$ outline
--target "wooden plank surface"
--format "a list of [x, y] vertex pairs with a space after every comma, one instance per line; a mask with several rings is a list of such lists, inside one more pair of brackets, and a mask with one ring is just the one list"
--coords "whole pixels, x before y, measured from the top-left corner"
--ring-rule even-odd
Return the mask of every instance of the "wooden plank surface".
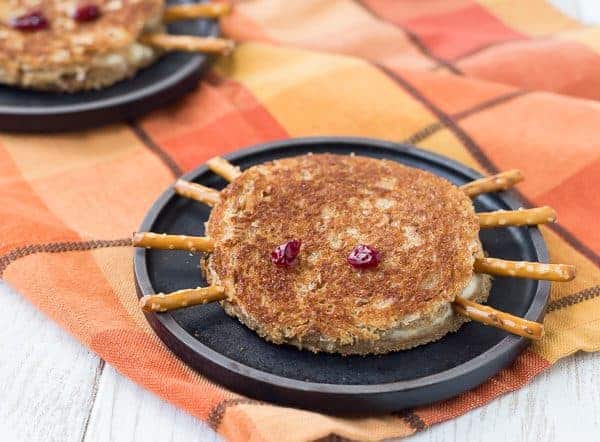
[[216, 434], [202, 422], [163, 401], [122, 376], [111, 367], [107, 366], [103, 373], [95, 403], [91, 415], [85, 442], [133, 442], [166, 441], [171, 442], [204, 441], [215, 442], [221, 440]]
[[0, 389], [0, 441], [81, 441], [92, 408], [94, 394], [104, 363], [65, 332], [45, 317], [19, 295], [2, 284], [0, 288]]
[[600, 354], [585, 354], [581, 353], [558, 363], [548, 371], [539, 376], [524, 388], [495, 400], [488, 405], [477, 409], [456, 419], [433, 427], [411, 438], [411, 442], [442, 442], [446, 441], [477, 442], [482, 441], [493, 442], [525, 441], [530, 442], [571, 441], [588, 441], [599, 440], [600, 428], [600, 387], [595, 374], [600, 372]]
[[[7, 286], [0, 283], [0, 370], [0, 441], [87, 441], [128, 441], [216, 441], [221, 439], [203, 423], [159, 399], [119, 374], [58, 327]], [[509, 441], [546, 442], [570, 440], [587, 441], [600, 440], [600, 384], [597, 379], [600, 369], [600, 354], [579, 354], [562, 361], [521, 390], [506, 395], [485, 406], [449, 422], [438, 425], [409, 439], [420, 442], [468, 441], [504, 442]], [[557, 6], [570, 15], [588, 23], [600, 23], [600, 2], [596, 0], [550, 0]]]

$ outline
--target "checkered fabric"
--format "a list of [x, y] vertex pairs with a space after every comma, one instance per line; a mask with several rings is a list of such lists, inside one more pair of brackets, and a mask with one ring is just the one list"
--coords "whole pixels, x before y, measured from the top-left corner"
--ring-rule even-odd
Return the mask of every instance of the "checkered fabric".
[[[580, 350], [600, 350], [600, 231], [594, 221], [600, 214], [600, 198], [594, 185], [600, 184], [600, 57], [600, 29], [582, 25], [556, 11], [544, 0], [258, 0], [236, 2], [234, 13], [223, 21], [224, 33], [241, 42], [231, 57], [218, 60], [196, 90], [179, 102], [135, 122], [76, 133], [53, 135], [0, 134], [0, 273], [2, 278], [88, 347], [129, 378], [204, 421], [232, 441], [309, 440], [328, 437], [368, 440], [406, 436], [485, 404], [497, 396], [520, 387], [561, 358]], [[577, 264], [579, 275], [573, 282], [552, 285], [544, 339], [528, 348], [515, 363], [478, 388], [445, 402], [376, 418], [339, 418], [245, 399], [205, 379], [174, 357], [152, 332], [138, 308], [133, 279], [129, 238], [156, 197], [180, 175], [212, 157], [265, 141], [311, 135], [358, 135], [406, 142], [455, 159], [485, 174], [511, 168], [523, 169], [527, 179], [517, 190], [529, 206], [550, 205], [557, 209], [561, 222], [541, 228], [550, 250], [551, 261]]]

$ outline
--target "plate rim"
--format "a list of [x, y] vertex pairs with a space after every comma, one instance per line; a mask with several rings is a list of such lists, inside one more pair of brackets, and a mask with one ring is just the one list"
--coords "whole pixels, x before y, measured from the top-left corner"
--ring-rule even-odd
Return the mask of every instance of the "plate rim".
[[[125, 94], [84, 103], [67, 105], [63, 105], [48, 107], [41, 106], [23, 107], [17, 107], [0, 104], [0, 113], [6, 114], [9, 113], [16, 116], [20, 115], [33, 116], [62, 115], [73, 112], [86, 112], [117, 105], [126, 105], [155, 94], [178, 83], [201, 67], [203, 63], [208, 57], [207, 55], [198, 54], [194, 54], [186, 64], [183, 69], [177, 70], [174, 74], [140, 90], [129, 92]], [[218, 29], [211, 29], [210, 37], [218, 35]], [[43, 94], [48, 93], [43, 91], [31, 91]]]
[[[359, 396], [364, 395], [396, 393], [406, 392], [430, 386], [441, 385], [476, 372], [496, 359], [508, 358], [503, 366], [511, 362], [517, 354], [529, 344], [528, 339], [509, 334], [496, 344], [474, 358], [452, 368], [430, 375], [414, 379], [376, 384], [336, 384], [312, 382], [289, 378], [248, 366], [227, 357], [196, 340], [168, 313], [145, 313], [146, 318], [159, 337], [164, 340], [155, 328], [158, 326], [164, 329], [192, 352], [200, 355], [211, 363], [238, 376], [249, 377], [254, 381], [299, 392], [305, 392]], [[233, 162], [240, 158], [267, 151], [290, 147], [331, 144], [349, 144], [368, 146], [399, 151], [456, 171], [474, 179], [482, 176], [479, 172], [450, 158], [406, 144], [364, 137], [317, 136], [286, 139], [261, 143], [223, 155], [227, 159]], [[146, 264], [146, 249], [135, 249], [133, 262], [136, 286], [139, 297], [153, 292]], [[544, 316], [549, 297], [550, 284], [546, 281], [539, 281], [532, 302], [523, 317], [530, 320], [538, 321]], [[172, 198], [177, 196], [170, 186], [152, 205], [140, 226], [140, 231], [150, 230], [164, 205]], [[547, 263], [549, 258], [545, 242], [538, 227], [529, 227], [527, 232], [540, 262]], [[517, 209], [524, 205], [513, 190], [502, 192], [503, 201], [512, 209]], [[209, 167], [202, 165], [179, 177], [189, 180], [207, 172]], [[175, 355], [182, 357], [168, 345], [167, 345]]]

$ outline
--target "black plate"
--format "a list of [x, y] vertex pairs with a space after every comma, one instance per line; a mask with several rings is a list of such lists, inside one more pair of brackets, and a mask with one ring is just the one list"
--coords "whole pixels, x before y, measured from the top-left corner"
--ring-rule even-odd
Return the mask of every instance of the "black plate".
[[[171, 350], [184, 361], [211, 379], [247, 396], [288, 405], [337, 413], [371, 413], [392, 411], [445, 399], [479, 385], [511, 362], [528, 343], [525, 339], [476, 323], [470, 323], [440, 340], [414, 349], [381, 356], [353, 357], [311, 353], [286, 346], [272, 345], [224, 313], [217, 303], [146, 316], [155, 331]], [[290, 140], [266, 144], [240, 151], [228, 156], [232, 162], [244, 168], [276, 158], [315, 152], [350, 153], [388, 159], [435, 173], [460, 185], [481, 176], [474, 171], [449, 159], [405, 145], [367, 139], [327, 137]], [[186, 252], [137, 249], [134, 256], [134, 266], [139, 295], [166, 292], [205, 284], [198, 268], [198, 258]], [[204, 232], [203, 222], [209, 217], [209, 207], [177, 196], [170, 188], [155, 202], [139, 231], [148, 231], [200, 235]], [[548, 298], [549, 283], [530, 280], [498, 277], [494, 281], [489, 304], [502, 310], [533, 320], [542, 319]], [[503, 258], [547, 262], [546, 248], [538, 228], [511, 228], [484, 230], [481, 235], [485, 250], [492, 256]], [[518, 208], [522, 205], [511, 193], [482, 195], [475, 202], [477, 211]], [[202, 165], [183, 178], [221, 189], [226, 183]]]
[[[74, 130], [97, 126], [133, 118], [160, 107], [190, 91], [197, 85], [202, 69], [208, 62], [208, 57], [202, 54], [180, 53], [170, 53], [148, 67], [139, 71], [135, 76], [104, 89], [70, 94], [24, 90], [0, 85], [0, 130], [24, 132], [48, 132]], [[217, 36], [219, 32], [218, 22], [212, 20], [196, 20], [175, 23], [168, 26], [169, 33], [203, 36]], [[168, 0], [169, 4], [191, 2], [188, 0]]]

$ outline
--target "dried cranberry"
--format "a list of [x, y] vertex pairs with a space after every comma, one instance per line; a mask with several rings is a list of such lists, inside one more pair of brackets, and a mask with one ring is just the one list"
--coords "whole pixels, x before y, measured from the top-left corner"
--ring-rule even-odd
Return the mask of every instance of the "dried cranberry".
[[73, 16], [74, 20], [81, 22], [87, 22], [95, 20], [100, 16], [100, 10], [98, 6], [93, 4], [83, 5], [78, 7]]
[[44, 15], [43, 15], [41, 11], [34, 11], [15, 18], [11, 20], [11, 26], [16, 29], [23, 31], [32, 31], [44, 29], [48, 27], [48, 22]]
[[271, 252], [271, 259], [272, 263], [278, 266], [282, 266], [286, 267], [295, 264], [297, 261], [297, 257], [300, 251], [301, 241], [297, 240], [290, 240], [285, 243], [278, 246]]
[[367, 245], [359, 244], [351, 251], [347, 258], [347, 263], [356, 268], [368, 268], [375, 267], [379, 264], [380, 260], [380, 253], [375, 249]]

